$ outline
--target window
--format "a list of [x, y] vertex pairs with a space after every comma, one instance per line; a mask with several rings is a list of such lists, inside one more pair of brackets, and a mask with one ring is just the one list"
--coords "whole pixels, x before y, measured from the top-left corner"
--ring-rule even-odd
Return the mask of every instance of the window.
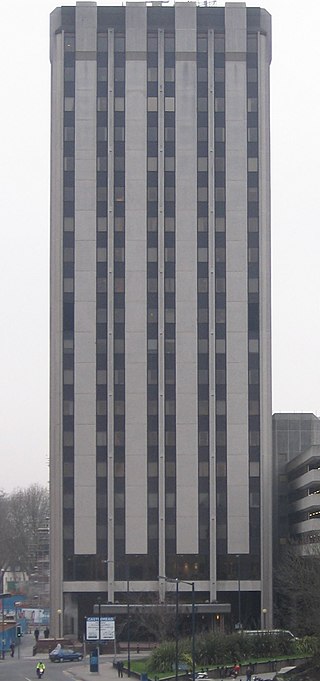
[[215, 112], [224, 112], [225, 105], [225, 101], [224, 98], [217, 98], [219, 97], [215, 98]]
[[258, 158], [256, 157], [249, 157], [248, 160], [248, 172], [257, 172], [258, 170]]
[[205, 416], [208, 415], [209, 411], [209, 407], [208, 402], [207, 400], [200, 400], [198, 406], [199, 415]]
[[73, 370], [71, 369], [68, 369], [64, 370], [64, 384], [67, 385], [72, 385], [73, 383]]
[[98, 446], [106, 446], [107, 444], [107, 436], [106, 431], [97, 431], [96, 440], [97, 447]]
[[225, 353], [226, 350], [225, 345], [225, 340], [223, 339], [216, 339], [216, 352], [217, 354], [221, 353]]
[[198, 187], [198, 201], [201, 202], [207, 202], [208, 198], [208, 192], [207, 187]]
[[248, 82], [257, 82], [258, 76], [257, 68], [248, 68], [247, 76]]
[[106, 370], [98, 369], [97, 372], [97, 383], [98, 385], [102, 385], [106, 384], [107, 377], [107, 373]]
[[165, 111], [167, 112], [176, 110], [175, 109], [175, 101], [173, 97], [165, 97]]
[[206, 97], [199, 97], [198, 100], [198, 112], [206, 112], [208, 109], [208, 101]]
[[74, 127], [70, 127], [66, 126], [65, 128], [64, 126], [64, 141], [74, 141]]
[[158, 102], [157, 97], [148, 97], [147, 100], [147, 109], [149, 112], [152, 111], [157, 111], [158, 109]]
[[107, 68], [105, 67], [98, 67], [97, 70], [97, 75], [98, 81], [107, 81]]
[[114, 102], [114, 110], [117, 111], [124, 111], [124, 97], [115, 97]]
[[97, 110], [100, 111], [106, 111], [107, 109], [107, 98], [105, 97], [98, 97], [97, 100]]
[[158, 161], [157, 157], [148, 157], [147, 162], [147, 170], [150, 171], [156, 172], [158, 168]]
[[164, 77], [166, 82], [174, 82], [175, 78], [175, 69], [172, 67], [166, 67], [165, 70], [165, 75]]
[[64, 110], [67, 111], [74, 111], [74, 97], [65, 97], [64, 102]]
[[208, 161], [207, 157], [199, 157], [198, 160], [198, 171], [201, 172], [207, 172], [208, 168]]
[[248, 130], [248, 142], [257, 142], [258, 138], [258, 131], [256, 127], [249, 127]]
[[97, 403], [97, 415], [106, 415], [107, 411], [107, 404], [106, 400], [98, 400]]
[[248, 105], [247, 103], [248, 112], [257, 112], [258, 108], [258, 103], [257, 98], [250, 97], [249, 99], [248, 97]]
[[63, 289], [65, 293], [73, 293], [74, 289], [74, 282], [72, 278], [64, 278], [64, 284]]

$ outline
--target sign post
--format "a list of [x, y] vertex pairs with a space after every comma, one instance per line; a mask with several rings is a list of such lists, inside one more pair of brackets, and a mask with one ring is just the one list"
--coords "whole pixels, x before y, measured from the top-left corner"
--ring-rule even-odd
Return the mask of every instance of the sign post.
[[[111, 617], [99, 617], [94, 616], [86, 618], [86, 628], [85, 635], [86, 641], [99, 641], [99, 633], [101, 642], [111, 640], [115, 640], [115, 618]], [[100, 627], [99, 624], [99, 618], [100, 620]]]

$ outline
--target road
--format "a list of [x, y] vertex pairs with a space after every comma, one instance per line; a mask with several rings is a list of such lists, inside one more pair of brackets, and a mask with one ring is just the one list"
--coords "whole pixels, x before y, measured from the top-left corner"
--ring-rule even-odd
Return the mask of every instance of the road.
[[[36, 657], [32, 657], [32, 647], [34, 642], [34, 638], [30, 633], [22, 637], [21, 642], [20, 650], [16, 647], [14, 658], [11, 658], [9, 653], [6, 653], [5, 660], [0, 660], [0, 681], [36, 681], [37, 677], [36, 672], [36, 664], [41, 659], [39, 655]], [[69, 663], [57, 664], [51, 663], [46, 652], [43, 657], [43, 661], [46, 666], [45, 673], [43, 677], [43, 681], [72, 681], [73, 677], [72, 670], [76, 671], [76, 667], [80, 672], [80, 664], [83, 669], [84, 663], [73, 662]]]
[[[36, 665], [39, 660], [32, 658], [16, 658], [12, 659], [9, 657], [0, 662], [0, 681], [36, 681]], [[43, 681], [70, 681], [74, 678], [72, 674], [72, 667], [80, 663], [72, 662], [74, 663], [55, 664], [51, 663], [46, 655], [44, 659], [46, 666], [45, 673], [43, 677]]]

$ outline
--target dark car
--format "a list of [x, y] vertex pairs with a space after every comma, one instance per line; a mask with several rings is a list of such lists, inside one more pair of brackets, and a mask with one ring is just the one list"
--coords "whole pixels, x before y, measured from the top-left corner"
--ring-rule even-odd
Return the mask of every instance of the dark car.
[[54, 650], [49, 653], [49, 659], [53, 662], [61, 662], [68, 661], [66, 662], [75, 661], [81, 661], [83, 658], [83, 654], [84, 653], [70, 649], [59, 648]]

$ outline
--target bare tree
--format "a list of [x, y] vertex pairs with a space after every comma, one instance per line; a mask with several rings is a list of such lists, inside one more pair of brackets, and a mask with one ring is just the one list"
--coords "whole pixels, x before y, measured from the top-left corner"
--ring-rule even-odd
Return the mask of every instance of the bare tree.
[[318, 544], [297, 545], [292, 544], [287, 546], [282, 555], [275, 573], [275, 598], [276, 608], [275, 612], [279, 626], [288, 629], [292, 629], [296, 635], [311, 635], [320, 633], [320, 548]]
[[33, 572], [35, 563], [35, 558], [37, 550], [38, 532], [39, 528], [47, 523], [49, 511], [49, 494], [47, 488], [34, 484], [27, 488], [15, 490], [11, 495], [5, 496], [6, 518], [6, 525], [3, 532], [3, 557], [2, 562], [13, 570], [17, 569], [29, 575]]
[[[144, 600], [138, 598], [135, 593], [134, 598], [137, 608], [133, 603], [130, 607], [131, 616], [134, 620], [134, 628], [136, 636], [142, 638], [147, 634], [154, 640], [158, 642], [164, 641], [174, 636], [175, 628], [175, 613], [172, 607], [168, 607], [168, 603], [159, 603], [157, 595], [153, 595], [149, 594], [147, 605]], [[143, 608], [138, 606], [142, 603], [147, 606]]]

